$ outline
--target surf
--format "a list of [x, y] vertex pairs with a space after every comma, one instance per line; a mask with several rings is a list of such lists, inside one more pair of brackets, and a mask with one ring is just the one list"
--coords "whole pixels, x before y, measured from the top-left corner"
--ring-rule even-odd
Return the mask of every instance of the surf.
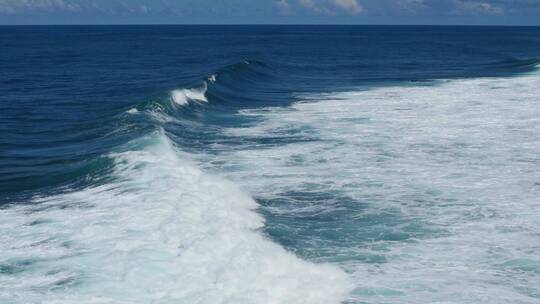
[[0, 244], [4, 262], [0, 268], [19, 274], [17, 279], [0, 275], [0, 291], [8, 301], [15, 301], [22, 293], [27, 303], [43, 300], [53, 303], [147, 303], [155, 301], [166, 303], [340, 303], [351, 287], [346, 274], [335, 266], [311, 263], [302, 260], [265, 237], [259, 231], [264, 225], [264, 220], [256, 211], [258, 205], [251, 197], [231, 183], [203, 172], [190, 159], [189, 155], [178, 150], [163, 131], [157, 131], [127, 144], [123, 150], [107, 155], [114, 163], [113, 178], [110, 182], [80, 190], [46, 197], [35, 197], [31, 205], [14, 207], [0, 211], [0, 227], [4, 233]]

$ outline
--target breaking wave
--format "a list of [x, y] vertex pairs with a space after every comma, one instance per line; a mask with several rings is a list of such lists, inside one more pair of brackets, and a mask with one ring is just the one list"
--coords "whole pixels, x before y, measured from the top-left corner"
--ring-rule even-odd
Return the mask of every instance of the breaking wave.
[[207, 90], [207, 83], [203, 82], [202, 86], [197, 88], [187, 89], [179, 89], [171, 91], [171, 100], [175, 103], [179, 105], [186, 105], [190, 102], [208, 102], [208, 101], [205, 95]]
[[0, 276], [0, 293], [10, 301], [25, 293], [25, 303], [37, 303], [44, 297], [51, 303], [212, 303], [339, 303], [350, 289], [347, 277], [338, 267], [313, 264], [302, 260], [267, 239], [257, 231], [265, 224], [263, 218], [254, 211], [258, 206], [251, 198], [229, 182], [205, 174], [189, 161], [189, 156], [177, 150], [163, 131], [153, 133], [127, 145], [125, 151], [108, 155], [114, 162], [113, 180], [105, 184], [49, 197], [34, 198], [34, 205], [14, 207], [0, 212], [0, 226], [3, 231], [0, 242], [4, 263], [0, 265], [0, 271], [17, 273], [18, 278]]
[[[430, 252], [446, 253], [448, 248], [436, 241], [424, 242], [432, 234], [430, 225], [413, 223], [418, 231], [396, 231], [412, 222], [406, 215], [385, 218], [386, 209], [398, 209], [429, 222], [431, 211], [437, 220], [451, 223], [455, 214], [462, 216], [460, 206], [421, 208], [407, 207], [415, 192], [409, 189], [423, 189], [425, 179], [440, 181], [442, 190], [453, 191], [432, 167], [454, 164], [457, 178], [475, 175], [450, 161], [467, 152], [486, 170], [492, 165], [483, 163], [486, 150], [506, 162], [506, 154], [488, 149], [501, 141], [490, 140], [491, 131], [481, 128], [485, 113], [489, 113], [495, 123], [511, 131], [524, 122], [528, 109], [513, 109], [522, 117], [508, 117], [505, 111], [515, 97], [532, 105], [538, 85], [538, 78], [522, 77], [516, 83], [512, 79], [441, 81], [438, 86], [427, 83], [414, 88], [401, 86], [311, 96], [293, 105], [288, 94], [272, 94], [273, 85], [279, 82], [283, 93], [288, 91], [273, 65], [257, 61], [243, 61], [217, 70], [193, 83], [163, 92], [161, 96], [124, 108], [122, 113], [110, 119], [115, 129], [99, 139], [121, 138], [118, 145], [109, 144], [96, 152], [98, 160], [73, 175], [88, 182], [82, 187], [65, 187], [60, 194], [35, 196], [28, 204], [11, 206], [0, 210], [0, 275], [0, 295], [8, 301], [30, 303], [204, 303], [283, 303], [338, 304], [348, 297], [351, 301], [371, 302], [372, 297], [395, 292], [382, 287], [389, 286], [405, 294], [415, 283], [425, 287], [440, 277], [422, 265], [411, 268], [420, 251], [425, 265], [439, 261]], [[287, 249], [326, 250], [340, 259], [351, 259], [351, 249], [383, 261], [391, 253], [413, 251], [401, 261], [371, 267], [355, 261], [344, 267], [350, 275], [337, 266], [306, 261], [275, 243], [263, 231], [265, 224], [254, 199], [230, 182], [207, 174], [200, 166], [218, 171], [231, 180], [237, 181], [271, 205], [288, 195], [296, 199], [295, 203], [272, 209], [275, 214], [293, 215], [302, 212], [314, 217], [346, 210], [353, 227], [342, 227], [343, 215], [303, 227], [286, 223], [274, 229], [299, 238], [304, 228], [303, 248], [290, 245]], [[540, 66], [538, 59], [497, 63], [499, 70], [518, 72]], [[308, 235], [325, 231], [328, 245], [339, 246], [339, 242], [346, 241], [343, 251], [325, 247]], [[454, 243], [468, 244], [485, 238], [481, 230], [474, 238], [454, 232]], [[478, 198], [496, 202], [490, 208], [502, 213], [507, 211], [497, 197], [485, 195]], [[361, 244], [367, 240], [379, 242], [380, 248], [349, 248], [350, 243]], [[403, 287], [399, 280], [408, 270], [418, 281]], [[429, 184], [420, 196], [420, 200], [437, 201]], [[381, 203], [369, 210], [381, 218], [364, 215], [365, 201]], [[393, 170], [407, 172], [420, 182], [391, 178], [401, 175]], [[462, 258], [460, 268], [474, 268], [465, 259], [467, 252], [458, 252], [454, 257]], [[222, 120], [214, 126], [206, 120], [212, 110]], [[460, 141], [455, 138], [471, 138], [470, 130], [477, 131], [477, 143]], [[386, 283], [362, 280], [367, 272]], [[515, 148], [523, 144], [518, 135], [512, 137]], [[499, 179], [493, 192], [504, 188], [504, 181]], [[394, 206], [383, 198], [389, 197], [404, 205]], [[475, 155], [478, 143], [485, 147], [480, 156]], [[492, 232], [489, 246], [500, 240]], [[410, 240], [419, 243], [401, 244], [395, 240]], [[518, 196], [520, 188], [516, 185], [510, 194]], [[469, 94], [449, 98], [465, 89]], [[394, 222], [374, 228], [372, 223]], [[448, 136], [438, 128], [445, 123]], [[461, 178], [463, 188], [472, 184]], [[227, 111], [234, 114], [225, 118], [221, 114]], [[462, 290], [471, 284], [462, 280]], [[518, 151], [530, 159], [529, 151]], [[518, 235], [526, 243], [529, 236]], [[520, 85], [528, 90], [514, 91]], [[357, 282], [353, 293], [351, 279]], [[507, 180], [518, 178], [508, 173]], [[407, 299], [403, 302], [412, 303], [418, 299]], [[494, 288], [480, 284], [477, 288]]]

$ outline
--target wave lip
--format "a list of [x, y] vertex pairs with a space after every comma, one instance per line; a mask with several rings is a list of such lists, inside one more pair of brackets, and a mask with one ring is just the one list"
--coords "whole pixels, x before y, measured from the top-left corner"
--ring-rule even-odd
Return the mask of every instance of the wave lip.
[[170, 93], [170, 97], [172, 101], [176, 104], [183, 106], [189, 104], [190, 101], [199, 102], [208, 102], [206, 97], [207, 85], [204, 81], [202, 87], [197, 88], [185, 89], [180, 89], [174, 90]]
[[23, 294], [27, 304], [44, 300], [51, 303], [235, 303], [311, 303], [318, 304], [339, 303], [351, 288], [345, 272], [336, 267], [309, 263], [298, 258], [256, 231], [264, 225], [264, 219], [254, 211], [258, 206], [253, 199], [228, 182], [205, 174], [180, 155], [162, 131], [134, 142], [130, 150], [110, 155], [115, 163], [115, 180], [107, 184], [36, 200], [37, 205], [17, 207], [0, 212], [0, 226], [9, 240], [0, 243], [0, 263], [18, 265], [20, 261], [42, 261], [27, 265], [24, 271], [4, 282], [0, 275], [0, 292], [12, 300]]

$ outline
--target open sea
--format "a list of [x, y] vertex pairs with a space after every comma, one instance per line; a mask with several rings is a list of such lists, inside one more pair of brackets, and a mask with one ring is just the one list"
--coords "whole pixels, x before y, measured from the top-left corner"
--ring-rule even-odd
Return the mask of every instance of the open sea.
[[5, 304], [391, 304], [456, 303], [463, 304], [540, 304], [540, 27], [298, 26], [4, 26], [0, 28], [0, 303]]

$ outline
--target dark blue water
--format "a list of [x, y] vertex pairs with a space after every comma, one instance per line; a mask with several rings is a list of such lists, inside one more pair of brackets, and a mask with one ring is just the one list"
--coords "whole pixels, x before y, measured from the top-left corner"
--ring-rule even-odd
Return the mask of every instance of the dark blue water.
[[540, 27], [272, 26], [33, 26], [25, 27], [0, 27], [0, 197], [0, 303], [81, 303], [434, 303], [536, 303], [540, 297], [540, 221], [539, 96]]

